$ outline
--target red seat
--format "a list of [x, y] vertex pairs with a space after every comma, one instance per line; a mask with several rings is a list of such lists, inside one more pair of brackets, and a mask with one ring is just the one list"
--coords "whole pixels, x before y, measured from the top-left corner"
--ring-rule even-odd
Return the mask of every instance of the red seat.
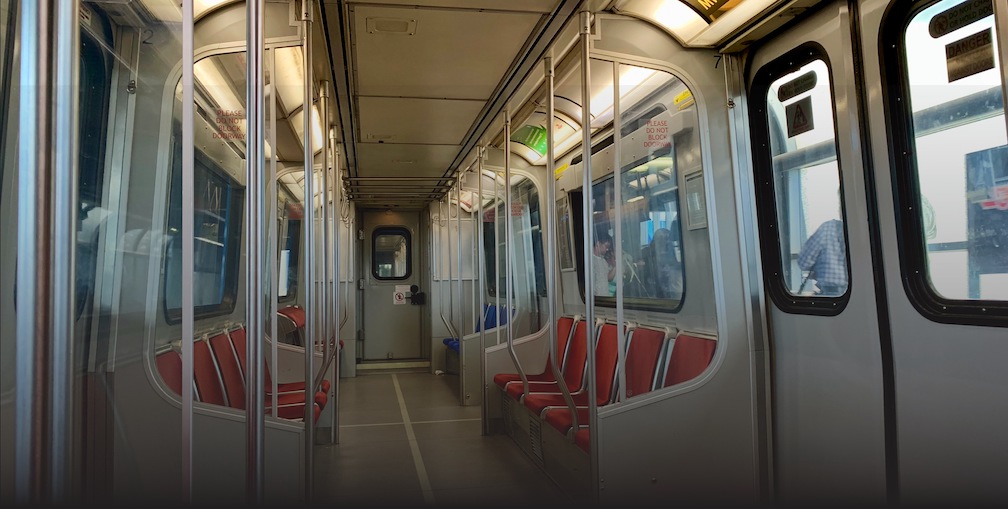
[[245, 410], [245, 380], [232, 344], [225, 331], [210, 338], [209, 343], [220, 369], [225, 391], [230, 407]]
[[[558, 319], [557, 326], [557, 351], [558, 356], [561, 360], [561, 371], [563, 368], [563, 364], [565, 360], [566, 350], [575, 322], [575, 318], [566, 316], [562, 316]], [[543, 372], [535, 374], [530, 374], [526, 375], [527, 380], [531, 382], [550, 382], [555, 381], [555, 379], [550, 365], [552, 361], [549, 355], [546, 361], [546, 366]], [[499, 373], [494, 376], [494, 383], [503, 389], [511, 382], [516, 382], [521, 386], [521, 376], [517, 373]]]
[[306, 313], [304, 309], [298, 306], [288, 306], [284, 308], [278, 309], [278, 312], [286, 316], [292, 320], [296, 327], [303, 330], [306, 324]]
[[214, 359], [207, 341], [198, 340], [193, 343], [193, 362], [194, 378], [198, 399], [203, 402], [216, 405], [227, 406], [227, 400], [223, 388], [223, 384]]
[[636, 328], [631, 332], [625, 361], [626, 379], [626, 396], [631, 397], [649, 392], [655, 387], [661, 353], [666, 341], [666, 332], [648, 328]]
[[159, 373], [166, 384], [177, 394], [181, 395], [182, 387], [182, 360], [180, 354], [173, 350], [168, 350], [156, 356], [156, 363]]
[[[244, 326], [230, 332], [229, 336], [244, 377], [247, 365], [246, 350], [246, 336]], [[278, 384], [278, 397], [288, 394], [304, 394], [305, 381], [298, 381], [296, 382], [284, 383]], [[264, 362], [264, 377], [267, 395], [271, 395], [272, 381], [268, 364]], [[314, 394], [314, 401], [321, 406], [324, 407], [327, 401], [327, 393], [319, 391]], [[323, 380], [322, 388], [328, 388], [328, 380]], [[295, 401], [289, 397], [284, 401]]]
[[716, 340], [704, 338], [681, 332], [674, 339], [667, 363], [666, 371], [662, 387], [668, 387], [694, 378], [704, 371], [711, 362], [716, 346]]
[[[596, 364], [595, 368], [596, 390], [596, 405], [602, 406], [614, 400], [614, 388], [616, 384], [616, 375], [618, 363], [619, 334], [616, 324], [605, 323], [600, 329], [595, 349]], [[544, 391], [534, 391], [530, 383], [529, 392], [522, 400], [523, 404], [537, 416], [547, 407], [554, 406], [566, 406], [566, 401], [558, 386], [554, 383], [556, 390]], [[588, 391], [580, 389], [571, 393], [575, 405], [588, 406]]]
[[[648, 328], [634, 328], [629, 335], [625, 364], [626, 368], [627, 396], [639, 395], [651, 391], [655, 383], [658, 364], [665, 341], [666, 332]], [[573, 425], [569, 408], [564, 401], [560, 405], [547, 407], [542, 414], [546, 422], [565, 435]], [[578, 420], [579, 426], [587, 425], [588, 419], [587, 397], [573, 397], [578, 413]]]
[[[568, 350], [564, 360], [562, 374], [567, 386], [571, 392], [578, 392], [583, 385], [588, 349], [586, 336], [587, 330], [586, 321], [577, 321], [571, 340], [567, 346]], [[556, 381], [538, 381], [529, 384], [529, 392], [561, 392]], [[517, 401], [522, 399], [524, 388], [520, 381], [508, 383], [505, 388], [506, 394]]]

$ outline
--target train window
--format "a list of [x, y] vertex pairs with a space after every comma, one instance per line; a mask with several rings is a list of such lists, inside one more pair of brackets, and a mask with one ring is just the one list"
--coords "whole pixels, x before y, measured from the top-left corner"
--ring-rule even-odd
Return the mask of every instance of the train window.
[[[244, 98], [244, 52], [210, 56], [197, 61], [194, 68], [195, 94], [196, 147], [194, 161], [194, 247], [193, 300], [195, 317], [200, 318], [231, 313], [236, 305], [240, 264], [245, 188], [233, 175], [243, 175], [245, 143]], [[181, 81], [176, 87], [173, 121], [173, 147], [171, 159], [171, 181], [166, 232], [167, 240], [163, 277], [165, 318], [168, 323], [177, 323], [181, 320], [182, 242], [182, 209], [181, 194], [182, 160], [181, 127]]]
[[[610, 175], [592, 184], [592, 212], [595, 246], [583, 247], [583, 218], [580, 212], [581, 191], [570, 192], [575, 243], [579, 249], [591, 249], [593, 289], [597, 305], [615, 308], [617, 288], [622, 285], [624, 308], [675, 312], [681, 307], [685, 293], [684, 249], [680, 208], [680, 182], [683, 171], [699, 168], [700, 161], [696, 154], [699, 144], [699, 135], [693, 127], [697, 122], [697, 113], [691, 93], [682, 80], [669, 73], [621, 63], [619, 67], [620, 143], [621, 166], [617, 177]], [[609, 147], [615, 142], [609, 137], [592, 146], [593, 156]], [[621, 242], [617, 246], [615, 231], [617, 206], [621, 207]], [[578, 258], [579, 290], [584, 298], [583, 260]], [[616, 278], [617, 263], [622, 265], [622, 282]], [[621, 204], [616, 204], [616, 183], [620, 186]], [[581, 162], [576, 156], [574, 164]]]
[[293, 300], [297, 292], [297, 288], [301, 239], [301, 226], [303, 218], [303, 205], [282, 185], [278, 185], [279, 217], [277, 229], [282, 240], [278, 246], [279, 277], [278, 282], [278, 300], [282, 302]]
[[375, 229], [372, 236], [372, 275], [379, 280], [400, 280], [407, 279], [411, 273], [411, 237], [409, 231], [402, 227], [381, 227]]
[[[196, 317], [202, 317], [228, 313], [234, 309], [237, 295], [241, 229], [244, 198], [244, 188], [240, 187], [217, 166], [197, 149], [194, 176], [195, 187], [193, 302]], [[171, 324], [181, 320], [181, 285], [169, 283], [182, 280], [182, 261], [181, 157], [174, 157], [172, 169], [172, 185], [168, 227], [168, 246], [166, 256], [164, 305], [167, 319]], [[176, 140], [177, 155], [181, 153], [181, 144]]]
[[815, 45], [805, 45], [787, 54], [761, 69], [753, 81], [753, 113], [757, 202], [762, 223], [767, 229], [762, 236], [768, 290], [777, 305], [786, 310], [819, 314], [836, 314], [842, 311], [850, 284], [848, 254], [840, 178], [840, 163], [837, 154], [831, 78], [823, 50]]
[[996, 29], [992, 0], [946, 0], [902, 7], [889, 18], [888, 32], [900, 44], [887, 44], [884, 57], [891, 74], [900, 77], [887, 90], [895, 140], [909, 157], [894, 157], [899, 219], [901, 223], [901, 262], [907, 290], [918, 309], [936, 321], [1003, 322], [1008, 298], [1008, 252], [1003, 248], [1008, 241], [1008, 136], [1006, 132], [1002, 74]]
[[[506, 269], [504, 265], [507, 243], [504, 238], [504, 224], [497, 225], [500, 235], [499, 241], [494, 228], [496, 217], [510, 217], [513, 222], [514, 241], [512, 245], [514, 283], [516, 296], [531, 295], [546, 296], [545, 277], [545, 270], [541, 232], [539, 193], [533, 182], [524, 176], [512, 176], [512, 202], [509, 212], [502, 201], [498, 201], [494, 209], [487, 211], [483, 214], [484, 226], [484, 239], [485, 267], [487, 290], [490, 296], [506, 296]], [[496, 274], [498, 260], [500, 264], [500, 274]], [[530, 261], [533, 267], [527, 266]]]

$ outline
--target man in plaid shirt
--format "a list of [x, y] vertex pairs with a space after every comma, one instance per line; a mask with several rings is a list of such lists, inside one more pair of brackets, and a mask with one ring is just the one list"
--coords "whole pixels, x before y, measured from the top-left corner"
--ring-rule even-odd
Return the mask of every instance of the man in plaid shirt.
[[834, 219], [825, 222], [815, 231], [802, 248], [797, 260], [799, 267], [804, 271], [809, 271], [809, 278], [815, 280], [820, 290], [820, 294], [826, 296], [839, 296], [846, 292], [848, 284], [848, 273], [843, 224], [840, 220]]

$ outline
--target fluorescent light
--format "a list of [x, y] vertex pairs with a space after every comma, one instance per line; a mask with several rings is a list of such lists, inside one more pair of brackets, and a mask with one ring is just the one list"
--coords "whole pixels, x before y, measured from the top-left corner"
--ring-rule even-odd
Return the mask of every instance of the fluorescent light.
[[643, 200], [645, 198], [642, 196], [636, 196], [632, 198], [631, 197], [628, 201], [627, 199], [627, 203], [631, 203]]
[[193, 0], [193, 9], [194, 19], [198, 19], [204, 13], [223, 4], [232, 2], [235, 0]]
[[302, 107], [304, 100], [304, 78], [303, 55], [300, 46], [280, 48], [275, 50], [275, 71], [272, 79], [275, 84], [278, 96], [282, 105], [280, 109], [286, 114], [293, 112]]
[[[620, 92], [625, 98], [631, 91], [656, 73], [656, 70], [630, 65], [622, 65], [623, 70], [620, 75]], [[592, 111], [592, 116], [601, 120], [607, 117], [613, 105], [614, 97], [614, 89], [612, 85], [609, 85], [600, 93], [592, 97], [590, 106]]]
[[662, 27], [681, 42], [688, 41], [704, 30], [708, 25], [704, 19], [690, 7], [678, 0], [628, 0], [616, 8], [618, 12], [629, 14], [642, 18]]
[[[312, 143], [313, 153], [317, 153], [321, 150], [324, 141], [319, 112], [317, 106], [313, 104], [312, 111]], [[304, 147], [304, 127], [303, 110], [299, 110], [290, 117], [291, 125], [302, 144]]]

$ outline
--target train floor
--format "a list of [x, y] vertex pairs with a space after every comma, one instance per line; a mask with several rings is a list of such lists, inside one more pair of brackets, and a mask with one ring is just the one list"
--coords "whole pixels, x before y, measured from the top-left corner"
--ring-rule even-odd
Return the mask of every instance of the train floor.
[[479, 407], [463, 407], [458, 404], [458, 375], [432, 375], [427, 370], [406, 369], [358, 373], [357, 377], [340, 380], [339, 443], [316, 447], [315, 502], [381, 506], [424, 505], [483, 505], [564, 503], [566, 499], [558, 487], [505, 435], [482, 436]]

